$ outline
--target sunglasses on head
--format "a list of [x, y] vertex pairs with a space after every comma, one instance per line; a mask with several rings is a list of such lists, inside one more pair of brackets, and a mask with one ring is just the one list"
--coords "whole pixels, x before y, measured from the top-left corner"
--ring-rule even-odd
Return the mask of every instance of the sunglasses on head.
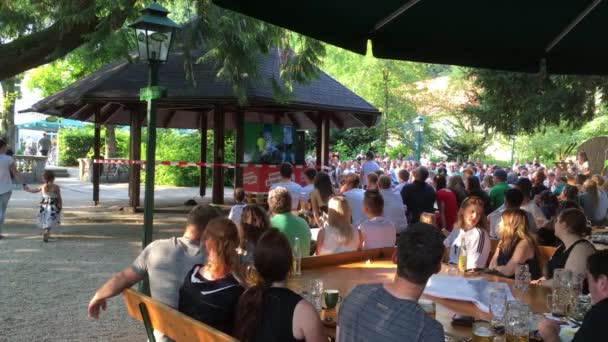
[[482, 205], [484, 204], [483, 200], [479, 197], [475, 196], [469, 196], [464, 199], [463, 204], [471, 202], [471, 203], [476, 204]]

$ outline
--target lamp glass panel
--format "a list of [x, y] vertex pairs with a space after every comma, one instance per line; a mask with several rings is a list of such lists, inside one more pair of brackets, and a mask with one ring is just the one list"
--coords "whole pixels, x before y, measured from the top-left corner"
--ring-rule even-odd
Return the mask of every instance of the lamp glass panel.
[[148, 56], [147, 41], [148, 35], [146, 30], [144, 29], [136, 29], [136, 36], [138, 51], [140, 59], [140, 60], [144, 61], [148, 60]]

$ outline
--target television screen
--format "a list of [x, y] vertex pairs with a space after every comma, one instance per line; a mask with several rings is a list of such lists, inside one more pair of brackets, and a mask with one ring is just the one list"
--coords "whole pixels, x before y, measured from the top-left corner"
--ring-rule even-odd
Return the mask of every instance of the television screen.
[[259, 123], [245, 123], [244, 128], [244, 138], [245, 142], [244, 151], [244, 162], [258, 164], [279, 164], [285, 162], [295, 164], [296, 160], [295, 152], [296, 148], [295, 143], [296, 131], [292, 126], [286, 125], [278, 125]]

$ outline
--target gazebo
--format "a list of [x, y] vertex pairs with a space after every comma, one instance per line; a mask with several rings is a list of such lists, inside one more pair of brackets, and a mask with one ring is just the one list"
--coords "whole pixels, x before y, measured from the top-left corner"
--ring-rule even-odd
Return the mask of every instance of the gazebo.
[[[251, 122], [290, 125], [299, 131], [294, 143], [303, 151], [304, 130], [316, 129], [317, 166], [329, 164], [329, 128], [371, 127], [377, 123], [381, 113], [373, 106], [320, 70], [318, 78], [307, 84], [294, 84], [290, 102], [277, 101], [273, 96], [271, 79], [279, 80], [281, 57], [277, 49], [272, 49], [268, 55], [259, 57], [259, 79], [247, 81], [248, 103], [242, 107], [233, 93], [231, 84], [216, 78], [217, 70], [210, 64], [203, 63], [193, 64], [192, 81], [188, 81], [184, 67], [184, 53], [174, 53], [160, 69], [160, 85], [168, 89], [168, 96], [158, 101], [157, 128], [199, 129], [201, 138], [201, 162], [206, 160], [207, 129], [213, 129], [214, 136], [212, 203], [222, 204], [224, 200], [223, 173], [225, 130], [235, 130], [236, 144], [236, 164], [243, 163], [244, 122]], [[146, 85], [148, 74], [146, 65], [120, 61], [105, 66], [60, 91], [34, 104], [29, 111], [95, 123], [94, 159], [100, 159], [100, 128], [102, 124], [130, 125], [130, 160], [141, 160], [141, 128], [146, 125], [145, 104], [139, 100], [139, 89]], [[134, 208], [139, 206], [140, 164], [133, 164], [130, 169], [129, 186], [129, 205]], [[99, 201], [99, 168], [95, 166], [93, 174], [93, 199], [96, 205]], [[200, 195], [205, 197], [206, 181], [206, 166], [201, 166]], [[243, 169], [237, 166], [235, 170], [235, 186], [243, 186]], [[200, 54], [192, 54], [194, 62]]]

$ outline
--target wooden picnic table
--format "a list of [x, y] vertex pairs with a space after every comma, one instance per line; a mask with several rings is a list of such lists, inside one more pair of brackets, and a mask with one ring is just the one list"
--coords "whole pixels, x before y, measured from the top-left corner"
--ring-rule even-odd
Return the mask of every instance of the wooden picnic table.
[[[364, 261], [333, 266], [329, 266], [302, 270], [302, 276], [292, 277], [288, 280], [288, 288], [299, 293], [306, 289], [307, 284], [314, 279], [322, 279], [325, 289], [338, 289], [343, 298], [357, 285], [368, 283], [391, 282], [394, 278], [397, 266], [387, 259], [380, 260], [372, 260], [368, 263]], [[490, 320], [490, 315], [478, 309], [473, 303], [457, 300], [445, 299], [424, 295], [423, 298], [432, 299], [436, 304], [436, 318], [443, 326], [446, 333], [454, 336], [471, 337], [471, 328], [463, 327], [454, 327], [451, 323], [452, 317], [455, 313], [472, 316], [477, 319]], [[481, 273], [472, 275], [465, 275], [469, 277], [481, 277], [489, 281], [502, 282], [509, 284], [514, 297], [527, 303], [534, 313], [546, 312], [545, 299], [552, 289], [543, 286], [531, 285], [523, 297], [521, 292], [514, 289], [512, 279]], [[335, 327], [326, 326], [326, 332], [330, 337], [335, 338]], [[322, 317], [326, 316], [336, 317], [335, 311], [325, 311], [321, 312]], [[448, 265], [443, 265], [442, 273], [447, 273]]]

